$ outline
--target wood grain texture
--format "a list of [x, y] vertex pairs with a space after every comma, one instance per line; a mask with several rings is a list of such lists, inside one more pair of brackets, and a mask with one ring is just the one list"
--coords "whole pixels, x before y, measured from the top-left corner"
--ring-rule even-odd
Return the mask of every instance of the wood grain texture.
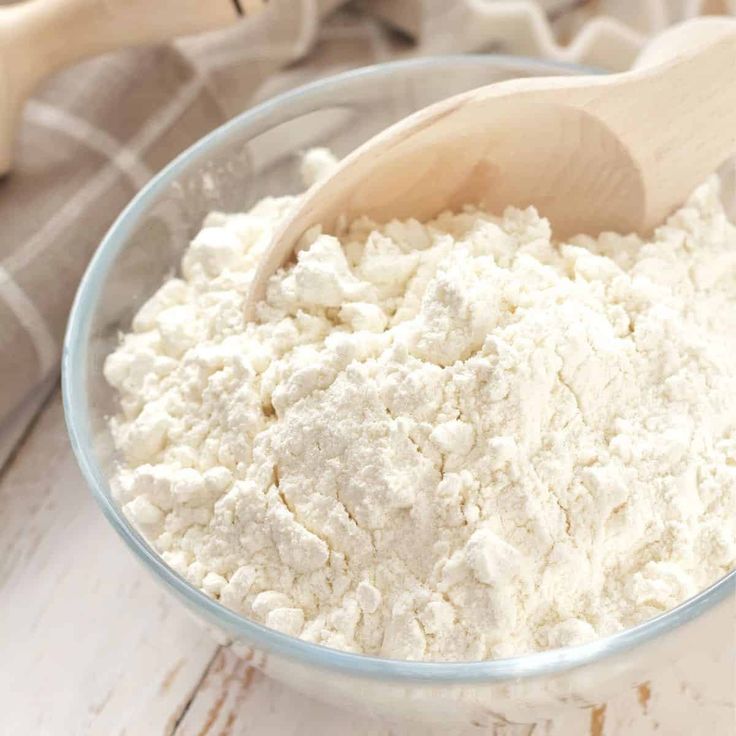
[[736, 712], [734, 704], [733, 653], [725, 649], [723, 659], [717, 663], [704, 660], [700, 666], [686, 672], [675, 668], [655, 683], [647, 682], [611, 701], [591, 709], [571, 711], [535, 728], [503, 727], [490, 731], [486, 728], [437, 726], [433, 728], [420, 724], [392, 723], [382, 719], [369, 720], [315, 701], [294, 692], [263, 676], [227, 650], [220, 650], [204, 678], [176, 732], [176, 736], [242, 736], [254, 734], [272, 736], [439, 736], [627, 736], [733, 736], [736, 732]]
[[[223, 649], [218, 652], [177, 731], [175, 736], [238, 736], [246, 734], [263, 734], [285, 736], [348, 736], [429, 736], [460, 733], [444, 727], [433, 729], [423, 724], [403, 724], [391, 723], [383, 719], [369, 719], [316, 701], [286, 688], [267, 678], [228, 650]], [[479, 729], [471, 729], [477, 735]]]
[[0, 733], [38, 736], [76, 734], [165, 734], [189, 699], [217, 647], [162, 591], [129, 553], [99, 512], [82, 480], [66, 438], [59, 396], [42, 412], [34, 428], [0, 478], [0, 670]]
[[46, 406], [8, 466], [0, 472], [0, 732], [4, 736], [344, 736], [583, 736], [733, 736], [736, 732], [734, 642], [725, 642], [719, 661], [691, 659], [687, 669], [674, 667], [655, 682], [647, 682], [594, 709], [573, 711], [539, 727], [493, 732], [476, 728], [437, 728], [365, 718], [310, 699], [264, 677], [228, 649], [219, 649], [133, 558], [98, 511], [79, 474], [66, 438], [59, 393]]

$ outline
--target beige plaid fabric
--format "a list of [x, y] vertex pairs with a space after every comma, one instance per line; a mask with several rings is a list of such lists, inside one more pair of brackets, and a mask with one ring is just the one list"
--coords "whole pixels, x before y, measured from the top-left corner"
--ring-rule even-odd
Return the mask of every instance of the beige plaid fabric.
[[[602, 48], [626, 64], [642, 35], [684, 13], [687, 2], [548, 0], [538, 5], [487, 0], [272, 0], [267, 12], [226, 29], [155, 48], [128, 50], [82, 63], [50, 79], [26, 107], [13, 172], [0, 182], [0, 425], [19, 424], [29, 413], [28, 402], [38, 402], [56, 377], [63, 333], [71, 301], [87, 262], [116, 215], [153, 174], [204, 133], [255, 102], [317, 76], [402, 55], [454, 51], [500, 50], [560, 56], [573, 53], [584, 61], [594, 61]], [[597, 30], [571, 51], [557, 43], [574, 37], [595, 12], [613, 13], [619, 7], [619, 24]], [[651, 15], [653, 8], [669, 8], [670, 16]]]

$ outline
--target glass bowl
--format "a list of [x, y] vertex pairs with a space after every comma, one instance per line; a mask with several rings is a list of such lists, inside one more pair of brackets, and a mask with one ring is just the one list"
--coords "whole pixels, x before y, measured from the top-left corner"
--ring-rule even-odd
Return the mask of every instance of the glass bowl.
[[505, 734], [526, 734], [562, 710], [593, 707], [616, 693], [650, 680], [694, 651], [717, 651], [734, 636], [733, 617], [736, 571], [673, 610], [626, 631], [585, 645], [501, 660], [465, 663], [404, 662], [346, 653], [292, 638], [246, 619], [204, 595], [169, 568], [125, 518], [111, 496], [108, 480], [116, 458], [105, 418], [116, 412], [116, 397], [102, 376], [103, 362], [138, 309], [178, 264], [182, 253], [209, 210], [242, 211], [266, 195], [296, 193], [302, 190], [298, 153], [312, 146], [327, 146], [341, 156], [389, 124], [434, 101], [477, 86], [516, 77], [577, 74], [591, 70], [525, 59], [494, 56], [464, 56], [402, 61], [348, 72], [292, 91], [253, 108], [204, 137], [172, 162], [135, 197], [106, 235], [81, 282], [71, 313], [63, 354], [63, 386], [66, 420], [73, 448], [85, 478], [107, 519], [157, 580], [218, 637], [269, 675], [323, 700], [376, 714], [434, 722], [503, 726]]

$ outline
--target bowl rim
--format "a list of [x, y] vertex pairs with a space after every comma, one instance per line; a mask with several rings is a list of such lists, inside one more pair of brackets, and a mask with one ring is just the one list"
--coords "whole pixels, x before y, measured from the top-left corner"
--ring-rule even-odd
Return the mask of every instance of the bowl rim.
[[150, 202], [190, 166], [205, 157], [210, 150], [227, 141], [230, 135], [258, 122], [286, 102], [354, 80], [384, 76], [399, 68], [441, 67], [448, 63], [545, 72], [557, 70], [596, 73], [600, 70], [574, 64], [514, 56], [486, 54], [432, 56], [388, 62], [357, 68], [314, 81], [276, 96], [245, 111], [201, 137], [169, 163], [136, 194], [107, 231], [80, 281], [70, 313], [62, 353], [62, 390], [65, 418], [71, 445], [83, 477], [106, 518], [143, 564], [186, 604], [228, 631], [244, 638], [248, 644], [307, 665], [373, 679], [440, 684], [501, 682], [551, 675], [592, 664], [652, 641], [696, 619], [728, 597], [736, 594], [736, 570], [731, 571], [704, 590], [674, 608], [640, 624], [589, 643], [494, 660], [474, 661], [407, 661], [341, 651], [283, 634], [238, 614], [205, 595], [168, 566], [118, 509], [109, 491], [109, 483], [95, 457], [86, 396], [87, 346], [93, 311], [108, 272]]

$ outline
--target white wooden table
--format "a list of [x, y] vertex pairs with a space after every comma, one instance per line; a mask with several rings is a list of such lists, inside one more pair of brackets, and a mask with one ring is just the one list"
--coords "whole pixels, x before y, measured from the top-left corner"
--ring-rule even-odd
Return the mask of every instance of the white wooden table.
[[[427, 728], [369, 721], [311, 700], [263, 677], [227, 650], [221, 649], [165, 594], [128, 551], [99, 512], [81, 478], [66, 437], [59, 391], [44, 404], [37, 418], [0, 473], [0, 735], [5, 736], [123, 736], [230, 736], [249, 735], [351, 736], [418, 736], [430, 733]], [[648, 690], [631, 691], [597, 709], [576, 713], [543, 729], [544, 736], [644, 736], [734, 736], [736, 729], [733, 684], [733, 657], [729, 654], [719, 664], [684, 673], [673, 670], [670, 680]], [[431, 733], [450, 734], [445, 728]]]

